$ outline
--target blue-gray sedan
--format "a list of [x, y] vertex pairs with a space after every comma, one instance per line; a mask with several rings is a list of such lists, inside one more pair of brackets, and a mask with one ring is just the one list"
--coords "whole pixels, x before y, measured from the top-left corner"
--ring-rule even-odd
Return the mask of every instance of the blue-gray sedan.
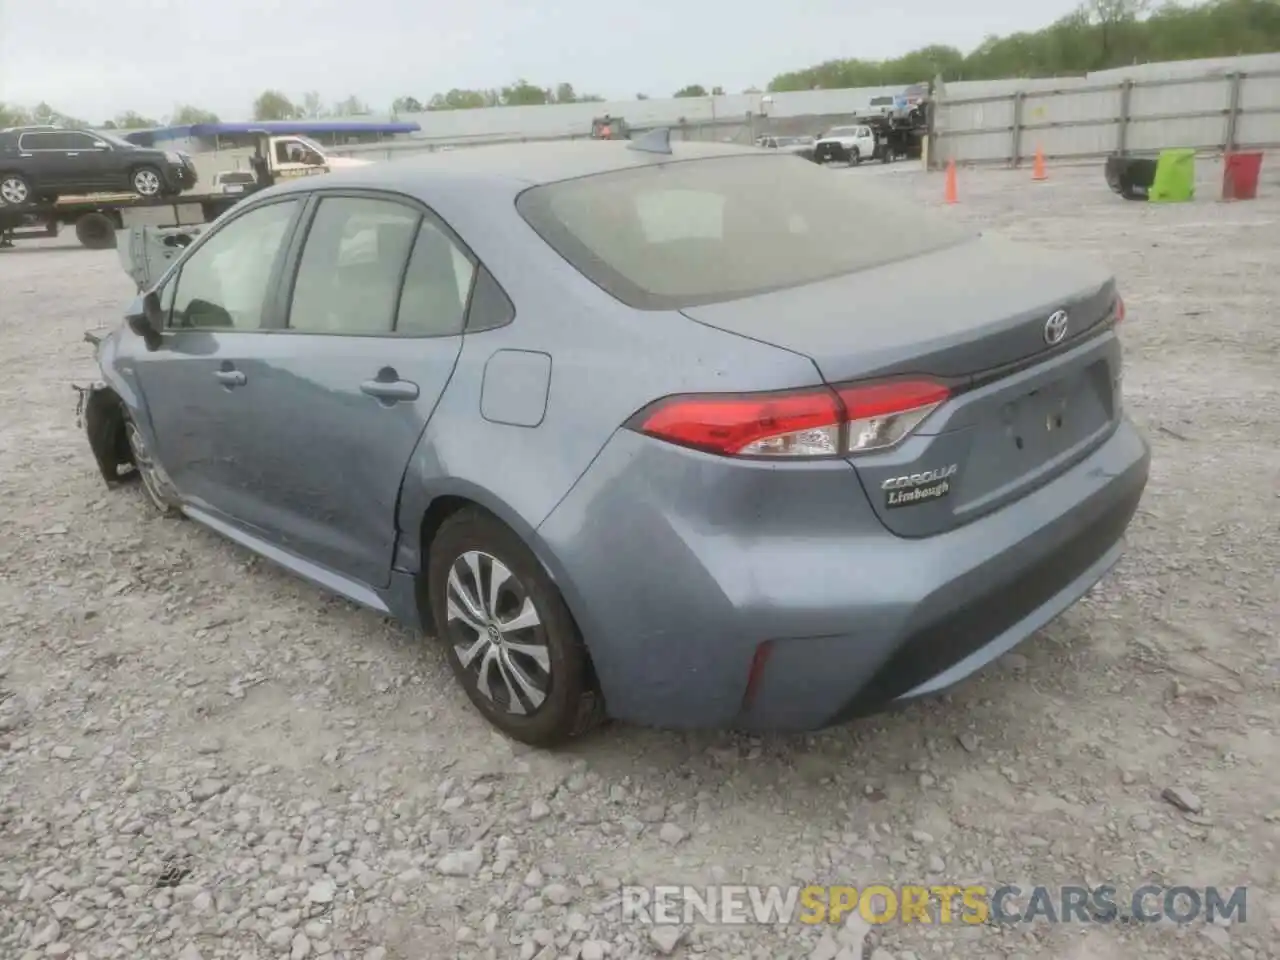
[[97, 349], [103, 380], [87, 400], [87, 430], [106, 479], [137, 476], [155, 508], [191, 518], [325, 588], [435, 635], [471, 700], [495, 726], [523, 741], [550, 746], [609, 716], [663, 726], [807, 731], [946, 688], [1017, 644], [1076, 601], [1113, 566], [1147, 480], [1150, 450], [1121, 408], [1121, 298], [1105, 269], [961, 230], [942, 217], [888, 200], [877, 186], [771, 150], [666, 142], [659, 134], [648, 142], [598, 141], [472, 149], [300, 180], [251, 195], [190, 245]]

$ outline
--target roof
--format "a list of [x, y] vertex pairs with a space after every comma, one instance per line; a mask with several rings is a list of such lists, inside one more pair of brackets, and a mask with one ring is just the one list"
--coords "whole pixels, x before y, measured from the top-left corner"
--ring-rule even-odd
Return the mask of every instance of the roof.
[[388, 135], [413, 133], [422, 130], [417, 122], [380, 122], [318, 119], [290, 121], [260, 121], [237, 123], [207, 123], [176, 126], [129, 132], [125, 136], [130, 142], [143, 143], [190, 137], [210, 138], [222, 135], [248, 134], [265, 131], [273, 135], [355, 133], [372, 133]]

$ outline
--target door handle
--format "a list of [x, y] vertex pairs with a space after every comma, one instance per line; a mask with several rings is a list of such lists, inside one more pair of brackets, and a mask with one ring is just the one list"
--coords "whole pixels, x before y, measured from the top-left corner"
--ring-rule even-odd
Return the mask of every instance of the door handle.
[[419, 386], [413, 382], [401, 380], [379, 380], [375, 379], [362, 382], [360, 388], [361, 392], [369, 396], [393, 403], [401, 401], [411, 401], [419, 398]]
[[75, 157], [80, 155], [79, 152], [69, 152], [65, 154], [68, 157]]
[[223, 385], [229, 387], [244, 385], [247, 380], [246, 376], [243, 372], [235, 370], [219, 370], [214, 373], [215, 378]]

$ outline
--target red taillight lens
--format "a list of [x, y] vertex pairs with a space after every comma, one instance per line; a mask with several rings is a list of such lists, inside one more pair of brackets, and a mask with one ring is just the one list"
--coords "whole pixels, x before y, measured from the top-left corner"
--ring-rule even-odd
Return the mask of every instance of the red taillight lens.
[[901, 380], [876, 384], [749, 395], [709, 395], [670, 397], [640, 412], [629, 426], [655, 438], [721, 455], [790, 458], [828, 457], [886, 449], [906, 438], [949, 394], [948, 388], [930, 380]]
[[723, 455], [774, 456], [831, 456], [839, 453], [839, 432], [842, 419], [840, 403], [835, 393], [825, 387], [811, 390], [759, 395], [674, 397], [660, 403], [642, 416], [639, 426], [640, 432], [674, 443]]
[[1123, 298], [1117, 295], [1113, 310], [1114, 318], [1114, 322], [1117, 326], [1124, 321], [1126, 314], [1126, 308]]

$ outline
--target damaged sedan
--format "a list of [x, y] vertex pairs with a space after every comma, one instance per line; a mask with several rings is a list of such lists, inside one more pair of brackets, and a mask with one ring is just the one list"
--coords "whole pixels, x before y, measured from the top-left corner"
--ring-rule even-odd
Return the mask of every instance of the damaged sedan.
[[102, 380], [82, 395], [85, 431], [106, 482], [137, 481], [155, 512], [196, 521], [309, 581], [433, 636], [472, 703], [502, 732], [533, 745], [561, 744], [608, 717], [661, 726], [810, 731], [946, 689], [1027, 638], [1082, 597], [1115, 563], [1147, 480], [1150, 451], [1121, 404], [1123, 304], [1110, 273], [1091, 264], [969, 233], [782, 151], [672, 141], [662, 130], [631, 141], [589, 141], [478, 148], [300, 180], [253, 194], [175, 252], [161, 244], [124, 323], [96, 344]]

